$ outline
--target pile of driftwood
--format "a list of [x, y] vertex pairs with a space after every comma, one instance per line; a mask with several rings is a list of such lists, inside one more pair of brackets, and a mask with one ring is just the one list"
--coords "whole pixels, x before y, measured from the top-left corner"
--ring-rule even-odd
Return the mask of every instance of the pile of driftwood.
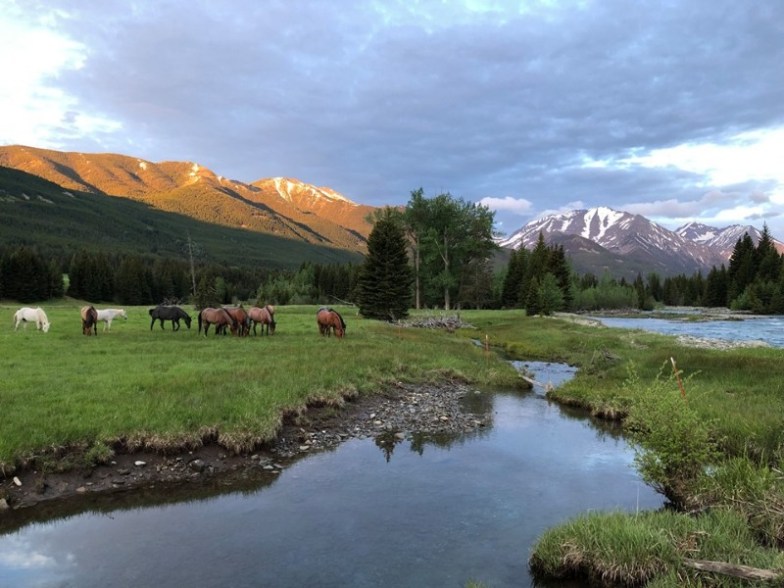
[[405, 321], [398, 321], [401, 326], [424, 328], [438, 328], [447, 330], [449, 332], [453, 332], [457, 329], [462, 328], [473, 328], [473, 326], [461, 320], [459, 315], [452, 315], [450, 316], [438, 316], [420, 317]]

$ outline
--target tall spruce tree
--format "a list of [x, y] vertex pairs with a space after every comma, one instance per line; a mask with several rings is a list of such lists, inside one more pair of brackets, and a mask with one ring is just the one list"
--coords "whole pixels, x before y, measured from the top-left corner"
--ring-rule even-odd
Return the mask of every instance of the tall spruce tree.
[[406, 317], [411, 306], [413, 274], [408, 262], [406, 235], [400, 213], [387, 207], [376, 222], [368, 240], [368, 253], [361, 268], [358, 287], [360, 312], [364, 317], [386, 320], [395, 320]]

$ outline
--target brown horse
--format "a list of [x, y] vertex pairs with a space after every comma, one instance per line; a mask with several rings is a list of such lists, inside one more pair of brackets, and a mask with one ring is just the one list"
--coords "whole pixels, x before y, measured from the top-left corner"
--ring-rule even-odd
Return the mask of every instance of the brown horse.
[[93, 334], [97, 336], [97, 329], [98, 317], [97, 310], [91, 305], [81, 307], [80, 311], [82, 323], [83, 334], [88, 336]]
[[[225, 306], [222, 308], [235, 320], [237, 327], [237, 334], [240, 336], [247, 336], [250, 331], [249, 315], [241, 305], [237, 307]], [[225, 327], [222, 328], [223, 331], [225, 335]]]
[[205, 337], [207, 335], [210, 324], [215, 325], [215, 333], [218, 334], [228, 326], [234, 336], [237, 334], [237, 323], [225, 309], [221, 308], [213, 308], [209, 307], [200, 311], [198, 315], [198, 332], [201, 333], [203, 325]]
[[253, 333], [256, 336], [256, 325], [261, 323], [261, 333], [264, 334], [266, 325], [266, 334], [273, 335], [276, 327], [276, 322], [274, 318], [274, 307], [270, 305], [265, 305], [263, 308], [253, 306], [249, 312], [250, 325], [252, 325]]
[[330, 308], [322, 307], [317, 312], [317, 323], [321, 334], [325, 336], [330, 336], [333, 331], [337, 338], [340, 338], [344, 337], [346, 330], [346, 324], [340, 314], [336, 311]]

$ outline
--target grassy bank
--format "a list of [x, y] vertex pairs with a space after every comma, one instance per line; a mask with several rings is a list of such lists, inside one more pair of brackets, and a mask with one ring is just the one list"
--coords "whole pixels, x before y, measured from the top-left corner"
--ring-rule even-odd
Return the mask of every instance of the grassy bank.
[[273, 337], [198, 337], [196, 324], [173, 333], [169, 322], [164, 331], [156, 324], [151, 332], [148, 307], [128, 307], [128, 321], [115, 320], [111, 332], [92, 337], [82, 335], [77, 301], [44, 305], [52, 325], [48, 333], [37, 332], [33, 324], [14, 332], [12, 318], [19, 304], [0, 305], [7, 327], [0, 330], [0, 354], [3, 376], [0, 392], [0, 461], [7, 469], [44, 453], [56, 454], [66, 447], [90, 449], [96, 458], [105, 453], [103, 447], [121, 440], [129, 446], [158, 448], [199, 444], [204, 437], [215, 438], [230, 449], [243, 450], [274, 436], [284, 413], [301, 410], [310, 402], [340, 403], [345, 395], [371, 393], [386, 381], [457, 377], [487, 385], [511, 386], [520, 381], [513, 368], [486, 354], [465, 339], [425, 329], [402, 329], [359, 318], [351, 308], [341, 309], [349, 326], [345, 340], [321, 338], [315, 323], [315, 307], [284, 307], [277, 311], [278, 330]]

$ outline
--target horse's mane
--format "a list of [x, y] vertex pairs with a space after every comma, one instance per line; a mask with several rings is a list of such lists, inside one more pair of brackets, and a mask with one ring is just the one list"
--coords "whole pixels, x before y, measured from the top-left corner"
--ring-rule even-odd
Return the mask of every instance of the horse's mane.
[[339, 318], [343, 329], [345, 332], [346, 326], [346, 324], [340, 313], [339, 313], [333, 309], [329, 309], [330, 311], [335, 313]]

